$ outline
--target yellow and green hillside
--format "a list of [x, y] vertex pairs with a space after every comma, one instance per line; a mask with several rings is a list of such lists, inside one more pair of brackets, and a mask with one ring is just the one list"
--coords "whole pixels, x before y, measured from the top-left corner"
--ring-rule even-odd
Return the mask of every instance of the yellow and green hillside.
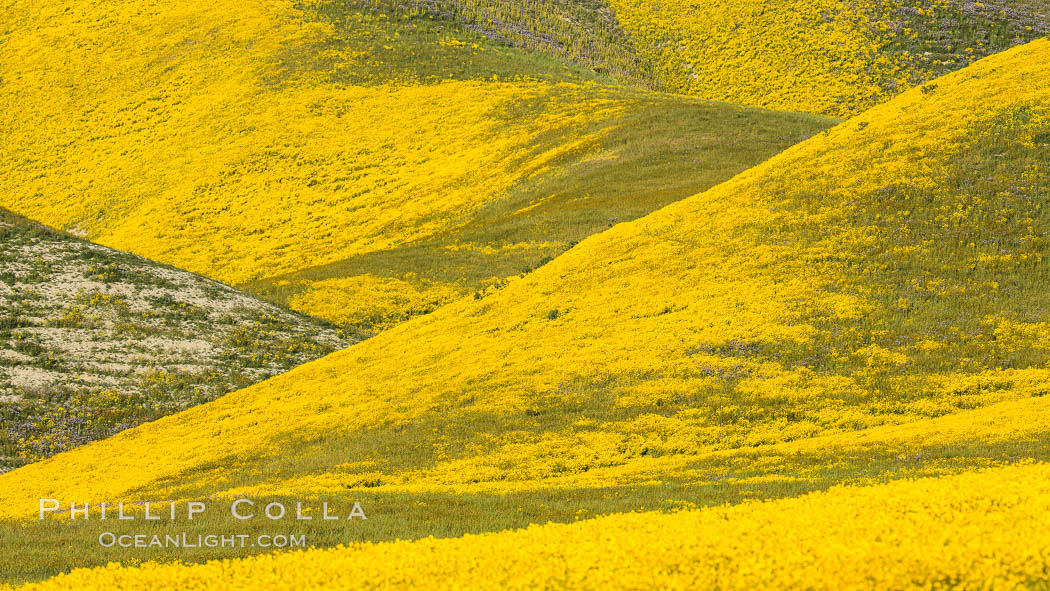
[[30, 3], [6, 0], [0, 33], [6, 58], [0, 65], [0, 128], [8, 148], [0, 157], [0, 205], [99, 242], [250, 289], [255, 294], [368, 335], [533, 270], [588, 235], [709, 188], [827, 126], [828, 120], [733, 107], [607, 85], [615, 82], [791, 111], [849, 114], [987, 54], [1046, 33], [1046, 8], [1031, 0], [1000, 0], [983, 4], [874, 0], [851, 4], [811, 0], [772, 3], [572, 2], [325, 0], [252, 4], [143, 2], [115, 7], [99, 2]]
[[338, 13], [348, 4], [395, 16], [416, 15], [454, 22], [496, 41], [542, 53], [570, 62], [627, 85], [680, 92], [735, 103], [840, 116], [855, 114], [938, 76], [960, 69], [976, 60], [1050, 33], [1050, 7], [1041, 0], [860, 0], [846, 2], [838, 0], [535, 0], [528, 2], [496, 0], [331, 0], [321, 3], [326, 11]]
[[[432, 28], [434, 22], [454, 23], [463, 29], [498, 44], [552, 57], [558, 61], [629, 86], [651, 88], [656, 86], [651, 65], [640, 56], [630, 36], [620, 24], [612, 7], [604, 0], [532, 0], [525, 2], [497, 0], [318, 0], [311, 5], [326, 19], [361, 27], [361, 12], [370, 12], [391, 19], [411, 22], [415, 27]], [[447, 77], [450, 69], [461, 69], [461, 56], [452, 55], [455, 59], [430, 62], [422, 66], [417, 62], [401, 70], [416, 75], [429, 70], [438, 77]], [[386, 68], [354, 72], [354, 76], [375, 76]]]
[[1045, 553], [1050, 523], [1050, 468], [1045, 464], [1020, 466], [864, 488], [840, 488], [795, 499], [667, 514], [639, 513], [608, 516], [569, 525], [549, 524], [521, 530], [443, 540], [429, 539], [344, 547], [211, 562], [203, 566], [146, 564], [140, 568], [107, 567], [76, 571], [39, 584], [19, 588], [28, 591], [64, 589], [244, 589], [275, 588], [300, 590], [361, 589], [621, 589], [943, 589], [1041, 588], [1050, 562]]
[[[940, 475], [1050, 456], [1046, 417], [1050, 356], [1047, 294], [1050, 166], [1050, 41], [1040, 40], [978, 62], [853, 118], [706, 192], [586, 239], [536, 272], [401, 325], [361, 344], [207, 404], [0, 477], [0, 507], [10, 520], [33, 515], [38, 497], [103, 500], [186, 499], [216, 494], [307, 495], [365, 498], [386, 518], [352, 534], [368, 539], [461, 534], [623, 510], [679, 508], [799, 494], [840, 483], [867, 484], [910, 476]], [[12, 523], [1, 535], [30, 531], [39, 539], [63, 534], [59, 525]], [[22, 577], [46, 575], [48, 549], [24, 545], [42, 567]], [[985, 500], [957, 508], [975, 520]], [[86, 550], [80, 563], [106, 562]]]
[[788, 110], [830, 114], [840, 116], [856, 114], [906, 90], [978, 59], [1050, 33], [1050, 11], [1042, 0], [860, 0], [847, 2], [838, 0], [608, 0], [623, 27], [630, 33], [641, 57], [652, 66], [654, 78], [661, 87], [717, 100]]
[[6, 146], [0, 157], [0, 205], [100, 243], [238, 285], [302, 311], [372, 332], [537, 267], [584, 237], [710, 187], [831, 125], [825, 118], [724, 105], [609, 86], [611, 79], [568, 61], [498, 43], [455, 19], [375, 9], [367, 2], [144, 2], [126, 3], [7, 0], [0, 21], [4, 58], [0, 64], [0, 130]]

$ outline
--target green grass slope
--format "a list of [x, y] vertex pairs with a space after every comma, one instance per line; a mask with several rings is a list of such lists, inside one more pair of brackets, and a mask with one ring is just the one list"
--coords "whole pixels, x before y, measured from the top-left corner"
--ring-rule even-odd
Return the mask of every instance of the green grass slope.
[[[374, 512], [367, 525], [295, 524], [319, 545], [362, 539], [448, 535], [619, 510], [676, 508], [793, 495], [845, 482], [872, 482], [1050, 458], [1047, 393], [1050, 359], [1047, 292], [1050, 219], [1050, 42], [1043, 40], [991, 57], [848, 121], [704, 193], [593, 236], [529, 275], [396, 327], [365, 342], [213, 402], [0, 476], [0, 505], [9, 519], [0, 535], [53, 541], [72, 531], [59, 522], [25, 524], [40, 497], [103, 500], [185, 499], [236, 493], [261, 498], [362, 499]], [[23, 541], [10, 569], [25, 579], [71, 566], [46, 547]], [[106, 561], [87, 534], [79, 564]]]
[[[615, 82], [632, 68], [628, 65], [600, 67], [604, 56], [632, 53], [612, 50], [616, 41], [592, 41], [588, 59], [572, 59], [578, 54], [555, 50], [571, 38], [592, 38], [581, 29], [600, 31], [615, 29], [615, 21], [607, 22], [609, 12], [586, 8], [579, 3], [556, 0], [562, 11], [576, 12], [574, 20], [555, 15], [550, 5], [505, 6], [513, 13], [454, 2], [406, 2], [390, 0], [314, 0], [296, 5], [301, 18], [329, 27], [329, 34], [279, 56], [274, 81], [306, 71], [322, 73], [329, 82], [354, 85], [379, 85], [387, 83], [437, 83], [450, 80], [534, 79], [550, 82]], [[623, 44], [630, 44], [625, 33], [619, 30], [603, 34]], [[554, 34], [561, 42], [545, 31], [560, 27], [564, 29]], [[351, 59], [334, 69], [343, 55]], [[544, 39], [550, 43], [536, 45]]]
[[[488, 40], [573, 64], [586, 72], [624, 84], [644, 88], [653, 88], [654, 80], [651, 66], [640, 57], [630, 37], [621, 27], [611, 6], [604, 0], [535, 0], [526, 3], [494, 0], [328, 0], [317, 3], [317, 9], [328, 18], [346, 21], [361, 8], [369, 9], [401, 22], [407, 22], [416, 27], [434, 27], [422, 23], [441, 23], [467, 30]], [[446, 70], [456, 65], [445, 63], [441, 67]]]
[[[0, 19], [5, 59], [0, 62], [0, 126], [7, 148], [0, 156], [0, 204], [51, 226], [68, 229], [103, 244], [220, 280], [369, 334], [540, 265], [590, 233], [633, 218], [716, 184], [833, 124], [827, 118], [742, 108], [606, 85], [612, 80], [562, 56], [510, 46], [485, 36], [458, 16], [378, 9], [360, 2], [278, 2], [248, 6], [198, 1], [174, 5], [152, 0], [115, 9], [103, 3], [60, 2], [44, 5], [8, 0]], [[600, 183], [601, 175], [615, 175], [618, 183]]]
[[349, 345], [334, 328], [255, 299], [212, 281], [56, 232], [0, 209], [0, 440], [0, 471], [4, 471], [213, 399]]

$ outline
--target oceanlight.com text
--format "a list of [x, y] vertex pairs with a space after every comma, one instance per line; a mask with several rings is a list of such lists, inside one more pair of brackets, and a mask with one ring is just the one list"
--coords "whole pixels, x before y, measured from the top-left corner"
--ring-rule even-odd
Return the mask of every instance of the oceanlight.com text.
[[305, 548], [307, 544], [305, 535], [281, 534], [262, 534], [253, 536], [248, 534], [190, 534], [186, 532], [175, 534], [118, 534], [111, 532], [103, 532], [98, 539], [99, 545], [105, 548], [184, 548], [188, 549], [207, 548]]

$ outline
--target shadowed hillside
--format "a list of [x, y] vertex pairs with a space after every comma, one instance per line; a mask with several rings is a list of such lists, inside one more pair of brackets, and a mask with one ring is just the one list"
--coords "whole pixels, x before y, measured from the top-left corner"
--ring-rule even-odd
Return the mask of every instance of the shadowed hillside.
[[0, 471], [46, 457], [221, 396], [322, 356], [351, 343], [331, 327], [262, 302], [212, 281], [56, 232], [0, 209], [0, 434]]
[[[610, 4], [604, 0], [533, 0], [529, 2], [513, 2], [506, 0], [320, 0], [312, 5], [328, 18], [341, 20], [365, 7], [391, 18], [409, 22], [414, 26], [437, 22], [453, 23], [483, 37], [504, 45], [554, 57], [620, 83], [643, 88], [652, 88], [654, 84], [652, 67], [641, 58], [630, 37], [621, 27]], [[446, 69], [451, 65], [447, 62], [441, 65]]]
[[[719, 104], [684, 101], [678, 97], [652, 96], [633, 99], [613, 121], [577, 125], [572, 132], [596, 139], [588, 147], [561, 157], [551, 169], [519, 181], [471, 215], [464, 216], [449, 227], [418, 239], [294, 272], [243, 284], [249, 292], [369, 334], [392, 326], [464, 296], [478, 296], [551, 261], [584, 238], [711, 187], [750, 163], [755, 163], [808, 136], [826, 122], [804, 116], [781, 114]], [[573, 133], [565, 132], [550, 136], [548, 142], [572, 144]], [[523, 118], [541, 106], [526, 104], [514, 108]]]

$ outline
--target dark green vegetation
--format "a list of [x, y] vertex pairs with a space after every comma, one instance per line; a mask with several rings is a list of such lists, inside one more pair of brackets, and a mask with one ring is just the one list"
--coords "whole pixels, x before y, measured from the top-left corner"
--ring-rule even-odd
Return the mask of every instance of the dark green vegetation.
[[0, 209], [0, 471], [7, 470], [212, 399], [279, 373], [350, 344], [337, 330], [325, 324], [250, 298], [228, 287], [203, 278], [96, 245], [38, 225]]
[[273, 82], [312, 71], [323, 72], [332, 82], [355, 85], [440, 83], [449, 80], [531, 80], [580, 82], [604, 80], [603, 76], [580, 65], [540, 51], [523, 51], [441, 15], [380, 7], [367, 0], [347, 0], [301, 6], [305, 17], [334, 26], [335, 35], [319, 44], [308, 45], [298, 52], [285, 55], [277, 68]]
[[602, 79], [644, 88], [652, 88], [652, 70], [637, 54], [630, 38], [620, 26], [611, 7], [603, 0], [531, 0], [527, 2], [508, 2], [504, 0], [322, 0], [303, 6], [341, 28], [345, 45], [339, 48], [366, 55], [364, 67], [348, 70], [346, 81], [357, 83], [390, 80], [488, 79], [495, 75], [499, 77]]
[[[423, 290], [434, 284], [452, 286], [456, 294], [483, 297], [487, 289], [499, 287], [506, 278], [526, 273], [546, 263], [586, 237], [620, 223], [641, 217], [666, 205], [701, 192], [832, 125], [834, 120], [819, 116], [768, 111], [673, 96], [638, 93], [625, 100], [623, 111], [611, 127], [607, 121], [588, 122], [536, 140], [536, 153], [585, 138], [540, 175], [523, 179], [497, 200], [441, 233], [389, 250], [378, 251], [295, 273], [261, 280], [241, 286], [253, 295], [285, 305], [312, 282], [365, 275], [401, 279]], [[366, 335], [434, 309], [451, 298], [447, 296], [417, 310], [397, 310], [386, 316], [355, 318], [344, 328]], [[504, 115], [508, 126], [544, 107], [534, 104], [520, 104]]]
[[[532, 0], [523, 3], [504, 0], [320, 0], [303, 7], [343, 30], [344, 49], [363, 57], [360, 67], [346, 68], [344, 81], [356, 84], [406, 80], [477, 79], [524, 77], [546, 79], [599, 80], [653, 90], [678, 90], [689, 81], [668, 78], [652, 63], [653, 47], [642, 47], [622, 28], [612, 4], [606, 0]], [[888, 34], [874, 32], [882, 41], [881, 51], [906, 64], [916, 73], [915, 85], [959, 69], [976, 60], [1050, 33], [1050, 7], [1041, 0], [991, 0], [979, 3], [968, 0], [950, 0], [946, 2], [877, 4], [876, 18], [892, 25]]]

